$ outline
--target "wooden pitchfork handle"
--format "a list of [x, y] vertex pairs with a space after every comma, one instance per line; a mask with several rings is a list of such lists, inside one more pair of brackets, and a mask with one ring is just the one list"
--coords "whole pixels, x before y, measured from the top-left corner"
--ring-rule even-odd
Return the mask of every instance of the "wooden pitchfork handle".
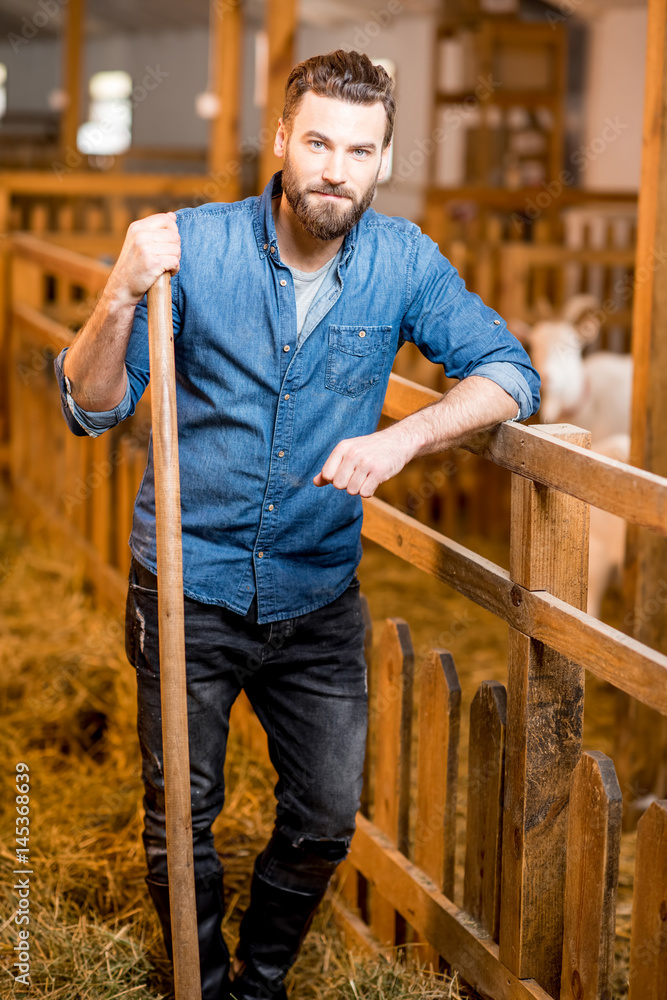
[[159, 642], [163, 755], [168, 873], [175, 991], [176, 1000], [201, 1000], [201, 992], [193, 856], [185, 654], [181, 516], [174, 350], [170, 273], [166, 272], [159, 276], [147, 294], [156, 521]]

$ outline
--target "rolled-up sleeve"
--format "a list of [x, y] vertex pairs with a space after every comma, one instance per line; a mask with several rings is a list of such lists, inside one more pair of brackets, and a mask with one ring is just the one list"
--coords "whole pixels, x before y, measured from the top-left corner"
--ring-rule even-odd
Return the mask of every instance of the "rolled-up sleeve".
[[129, 378], [123, 399], [115, 408], [105, 411], [87, 411], [80, 407], [72, 397], [69, 379], [64, 373], [63, 368], [65, 356], [69, 348], [64, 348], [54, 361], [55, 370], [60, 389], [63, 414], [71, 430], [79, 436], [87, 435], [92, 437], [96, 437], [126, 418], [134, 409], [132, 398], [131, 384]]
[[[136, 307], [125, 359], [127, 378], [126, 390], [123, 398], [117, 406], [108, 411], [88, 411], [80, 407], [72, 397], [69, 381], [63, 370], [64, 359], [69, 347], [64, 348], [54, 360], [55, 375], [59, 386], [62, 412], [67, 425], [75, 435], [95, 437], [132, 415], [149, 382], [150, 372], [148, 336], [147, 299], [145, 294]], [[181, 324], [177, 302], [178, 286], [177, 280], [172, 276], [172, 312], [175, 338], [180, 334]]]
[[447, 376], [461, 380], [472, 375], [486, 377], [497, 383], [516, 401], [518, 409], [517, 418], [522, 420], [536, 412], [540, 404], [540, 379], [522, 345], [507, 328], [505, 321], [476, 294], [468, 290], [455, 268], [440, 252], [436, 244], [426, 234], [419, 234], [414, 252], [408, 289], [406, 308], [401, 327], [401, 341], [412, 341], [428, 359], [443, 366]]

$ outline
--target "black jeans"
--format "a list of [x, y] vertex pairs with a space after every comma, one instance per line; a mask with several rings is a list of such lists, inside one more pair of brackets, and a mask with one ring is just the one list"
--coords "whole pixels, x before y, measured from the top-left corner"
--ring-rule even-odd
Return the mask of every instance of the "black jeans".
[[[356, 576], [346, 591], [330, 604], [308, 614], [269, 624], [256, 624], [256, 599], [246, 616], [185, 597], [185, 635], [194, 866], [196, 880], [221, 869], [210, 828], [224, 805], [224, 767], [231, 706], [243, 688], [267, 734], [271, 760], [279, 776], [275, 790], [277, 806], [274, 834], [261, 856], [265, 878], [285, 888], [304, 892], [318, 890], [349, 850], [360, 799], [367, 724], [367, 690], [363, 619]], [[138, 695], [138, 733], [141, 746], [145, 820], [143, 835], [149, 877], [166, 884], [167, 872], [157, 614], [157, 577], [132, 559], [126, 609], [126, 654], [136, 671]], [[271, 845], [288, 843], [288, 851]]]

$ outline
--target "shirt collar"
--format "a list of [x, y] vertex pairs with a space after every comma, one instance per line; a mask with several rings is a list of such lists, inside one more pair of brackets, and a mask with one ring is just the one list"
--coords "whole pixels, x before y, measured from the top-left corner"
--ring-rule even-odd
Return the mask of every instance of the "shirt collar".
[[[274, 260], [281, 261], [272, 209], [272, 198], [282, 193], [282, 170], [278, 170], [271, 178], [255, 205], [253, 223], [260, 259], [271, 256]], [[364, 216], [346, 235], [342, 245], [342, 254], [340, 266], [343, 267], [347, 265], [358, 239], [362, 220]]]

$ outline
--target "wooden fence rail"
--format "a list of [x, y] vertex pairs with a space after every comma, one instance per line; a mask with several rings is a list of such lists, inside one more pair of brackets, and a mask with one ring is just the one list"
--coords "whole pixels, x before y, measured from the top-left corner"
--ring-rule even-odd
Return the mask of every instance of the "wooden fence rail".
[[[463, 909], [454, 903], [454, 808], [458, 775], [460, 692], [455, 664], [447, 650], [434, 650], [417, 665], [406, 621], [389, 620], [383, 633], [378, 660], [369, 663], [371, 707], [367, 785], [337, 913], [356, 941], [386, 949], [405, 944], [435, 965], [441, 957], [482, 993], [497, 1000], [601, 1000], [608, 997], [621, 809], [613, 763], [598, 753], [581, 754], [584, 668], [667, 716], [667, 658], [585, 613], [588, 507], [591, 503], [662, 534], [667, 533], [667, 480], [587, 451], [586, 433], [566, 425], [531, 427], [507, 423], [471, 444], [470, 449], [512, 473], [511, 559], [509, 572], [375, 497], [364, 502], [363, 536], [450, 585], [510, 625], [507, 685], [484, 682], [472, 706], [468, 817]], [[95, 440], [71, 436], [62, 419], [51, 357], [73, 338], [72, 330], [60, 320], [82, 296], [95, 296], [106, 278], [106, 266], [22, 235], [11, 243], [10, 477], [18, 507], [80, 555], [98, 598], [118, 612], [125, 598], [133, 501], [143, 472], [150, 427], [146, 393], [132, 418]], [[662, 929], [667, 911], [667, 803], [654, 804], [640, 824], [637, 858], [637, 890], [641, 895], [633, 916], [630, 985], [632, 1000], [664, 997], [667, 938]], [[439, 395], [392, 375], [385, 402], [384, 415], [396, 420]], [[409, 770], [416, 738], [418, 746], [415, 788]], [[413, 732], [413, 700], [418, 697], [418, 733]], [[416, 835], [409, 837], [414, 809]]]

